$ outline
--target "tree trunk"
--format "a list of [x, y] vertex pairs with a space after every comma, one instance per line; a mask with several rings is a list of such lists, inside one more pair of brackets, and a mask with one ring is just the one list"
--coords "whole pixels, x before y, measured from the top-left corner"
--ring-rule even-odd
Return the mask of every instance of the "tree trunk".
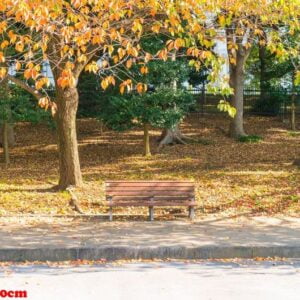
[[9, 125], [7, 121], [4, 121], [3, 128], [3, 146], [4, 156], [4, 160], [6, 167], [10, 164], [9, 146]]
[[144, 155], [147, 157], [151, 156], [150, 145], [149, 128], [149, 124], [145, 123], [144, 126]]
[[177, 125], [172, 129], [164, 129], [159, 140], [159, 145], [158, 149], [160, 150], [164, 145], [182, 144], [186, 144], [186, 142], [184, 141], [186, 138], [181, 132], [179, 128], [179, 125]]
[[260, 100], [262, 101], [266, 100], [266, 94], [269, 87], [268, 80], [266, 73], [266, 57], [267, 51], [266, 46], [263, 45], [259, 45], [259, 50], [260, 68]]
[[82, 177], [79, 158], [76, 128], [76, 116], [79, 98], [77, 88], [68, 88], [64, 90], [57, 88], [57, 111], [56, 116], [58, 140], [59, 156], [59, 172], [60, 176], [59, 181], [59, 188], [64, 189], [72, 185], [77, 187], [82, 185]]
[[103, 135], [104, 131], [104, 122], [101, 120], [99, 120], [100, 130], [100, 135]]
[[297, 129], [296, 126], [296, 99], [295, 82], [295, 72], [293, 72], [292, 77], [292, 88], [291, 105], [291, 130], [295, 131]]
[[[244, 100], [244, 65], [247, 56], [244, 54], [242, 50], [238, 50], [236, 57], [236, 64], [230, 64], [230, 86], [234, 89], [234, 93], [231, 99], [231, 105], [236, 108], [236, 115], [232, 120], [230, 126], [230, 137], [237, 138], [241, 136], [245, 136], [246, 134], [244, 130], [243, 120]], [[239, 45], [240, 48], [244, 46]]]
[[295, 131], [297, 130], [296, 125], [296, 109], [295, 100], [295, 96], [293, 93], [292, 97], [291, 110], [291, 130]]
[[[187, 144], [184, 142], [184, 138], [185, 138], [180, 131], [179, 124], [178, 124], [173, 128], [165, 128], [162, 132], [161, 136], [159, 140], [160, 141], [159, 143], [158, 150], [160, 150], [164, 145], [177, 144]], [[178, 85], [176, 80], [173, 80], [172, 85], [174, 92], [177, 90], [177, 85]], [[176, 57], [175, 52], [172, 56], [172, 60], [173, 62], [176, 61]]]
[[1, 112], [3, 124], [2, 123], [2, 128], [0, 128], [0, 147], [2, 144], [3, 148], [4, 156], [4, 161], [7, 168], [10, 163], [10, 155], [9, 150], [10, 146], [14, 146], [15, 144], [15, 139], [13, 127], [10, 123], [12, 122], [12, 115], [9, 96], [9, 88], [8, 81], [9, 80], [5, 79], [0, 82], [1, 86], [1, 94], [0, 96], [4, 102], [1, 106], [2, 112]]
[[[11, 147], [15, 146], [16, 141], [15, 136], [14, 129], [13, 125], [8, 122], [7, 123], [7, 129], [6, 127], [8, 138], [8, 146]], [[4, 140], [3, 136], [4, 128], [3, 124], [0, 129], [0, 147], [4, 145]]]

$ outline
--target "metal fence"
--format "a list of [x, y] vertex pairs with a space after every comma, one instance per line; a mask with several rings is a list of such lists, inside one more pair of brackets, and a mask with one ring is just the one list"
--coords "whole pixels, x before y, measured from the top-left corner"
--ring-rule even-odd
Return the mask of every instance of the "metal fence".
[[[247, 114], [261, 115], [280, 116], [284, 119], [284, 118], [288, 118], [291, 112], [292, 102], [292, 91], [287, 89], [276, 89], [268, 90], [252, 89], [246, 88], [244, 91], [244, 113]], [[188, 90], [196, 97], [197, 103], [197, 111], [203, 113], [219, 113], [217, 106], [220, 100], [225, 98], [221, 95], [213, 94], [203, 88], [195, 88]], [[300, 89], [294, 92], [295, 96], [296, 114], [300, 114]]]

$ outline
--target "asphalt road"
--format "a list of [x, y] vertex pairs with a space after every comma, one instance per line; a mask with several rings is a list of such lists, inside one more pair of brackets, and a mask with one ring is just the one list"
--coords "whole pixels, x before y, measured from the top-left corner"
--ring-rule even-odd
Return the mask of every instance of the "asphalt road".
[[300, 299], [300, 261], [293, 261], [286, 262], [272, 261], [257, 262], [249, 261], [227, 262], [171, 262], [112, 264], [84, 266], [64, 266], [56, 267], [44, 265], [14, 266], [0, 267], [0, 300], [1, 298], [1, 290], [10, 291], [27, 291], [27, 299], [38, 300], [55, 299], [59, 300], [120, 299], [128, 300], [135, 299], [151, 300], [164, 299], [204, 299], [240, 299], [263, 300], [273, 299], [295, 300]]

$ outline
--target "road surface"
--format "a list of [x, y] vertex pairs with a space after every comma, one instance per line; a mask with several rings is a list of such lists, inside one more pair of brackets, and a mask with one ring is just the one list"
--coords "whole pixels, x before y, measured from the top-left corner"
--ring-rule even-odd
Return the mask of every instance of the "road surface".
[[128, 300], [133, 299], [153, 300], [164, 299], [180, 299], [185, 300], [190, 299], [205, 300], [210, 299], [214, 300], [239, 299], [263, 300], [273, 299], [295, 300], [300, 298], [300, 261], [287, 261], [289, 262], [272, 261], [204, 262], [161, 262], [145, 263], [141, 262], [121, 264], [108, 264], [72, 266], [23, 265], [0, 267], [0, 294], [10, 291], [27, 291], [27, 299], [45, 300], [52, 299], [61, 300], [120, 299]]

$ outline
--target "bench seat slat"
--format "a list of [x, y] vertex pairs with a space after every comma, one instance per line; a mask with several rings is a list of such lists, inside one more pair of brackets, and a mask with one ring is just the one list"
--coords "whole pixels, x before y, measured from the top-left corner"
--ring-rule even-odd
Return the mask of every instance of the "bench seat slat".
[[[135, 197], [129, 196], [113, 196], [112, 195], [111, 200], [116, 202], [119, 201], [129, 202], [145, 201], [151, 201], [151, 198], [153, 197], [145, 196], [139, 196]], [[186, 196], [155, 196], [152, 201], [188, 201], [186, 200], [190, 201], [194, 198], [193, 197], [184, 195]], [[108, 199], [106, 200], [109, 200], [109, 196]]]
[[194, 192], [194, 187], [176, 187], [169, 185], [171, 186], [160, 187], [162, 186], [156, 187], [144, 187], [140, 186], [134, 187], [123, 186], [125, 187], [120, 186], [116, 187], [107, 187], [105, 192], [110, 193], [124, 191], [128, 192], [133, 191], [139, 191], [142, 193], [145, 191], [153, 191], [154, 188], [156, 192], [157, 191], [174, 191], [175, 188], [177, 190], [175, 191], [188, 192]]
[[154, 190], [150, 191], [122, 191], [108, 192], [107, 195], [110, 196], [150, 196], [148, 197], [155, 196], [193, 196], [194, 193], [190, 191], [189, 192], [175, 191], [177, 190], [169, 191], [159, 191]]
[[129, 206], [141, 207], [145, 207], [156, 206], [154, 207], [161, 206], [189, 206], [191, 207], [196, 206], [196, 202], [188, 201], [181, 202], [173, 201], [161, 201], [153, 202], [149, 201], [133, 202], [124, 202], [120, 201], [122, 202], [112, 202], [107, 204], [108, 206], [115, 207], [122, 206], [127, 207], [125, 206], [131, 207]]
[[129, 182], [123, 181], [112, 181], [110, 182], [106, 182], [106, 187], [141, 187], [156, 187], [154, 188], [161, 187], [171, 186], [174, 187], [193, 187], [195, 183], [191, 182], [183, 182], [177, 181], [179, 182], [173, 181], [127, 181]]

